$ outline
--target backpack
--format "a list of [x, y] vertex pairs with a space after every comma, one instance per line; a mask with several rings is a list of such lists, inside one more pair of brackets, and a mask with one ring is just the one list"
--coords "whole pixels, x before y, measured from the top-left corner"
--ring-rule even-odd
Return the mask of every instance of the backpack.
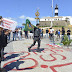
[[36, 28], [34, 31], [34, 36], [40, 36], [40, 29]]

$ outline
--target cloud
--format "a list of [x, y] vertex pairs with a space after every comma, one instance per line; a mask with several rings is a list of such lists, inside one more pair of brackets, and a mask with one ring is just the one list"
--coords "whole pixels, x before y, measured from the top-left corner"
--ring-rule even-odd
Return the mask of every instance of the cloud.
[[29, 19], [31, 21], [36, 21], [35, 18], [26, 16], [24, 15], [23, 15], [18, 18], [23, 19]]
[[25, 19], [25, 16], [23, 15], [18, 18], [22, 19]]
[[43, 16], [40, 18], [44, 18], [49, 17], [51, 16]]
[[26, 19], [29, 19], [31, 21], [36, 21], [34, 18], [30, 17], [26, 17]]
[[12, 20], [14, 18], [8, 17], [5, 18]]
[[15, 20], [16, 22], [17, 18], [8, 17], [5, 17], [6, 19]]

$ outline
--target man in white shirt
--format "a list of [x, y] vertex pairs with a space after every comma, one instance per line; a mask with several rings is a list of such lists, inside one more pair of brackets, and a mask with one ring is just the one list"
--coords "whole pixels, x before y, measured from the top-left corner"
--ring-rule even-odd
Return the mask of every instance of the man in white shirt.
[[50, 33], [53, 34], [54, 32], [54, 28], [53, 30], [51, 26]]
[[54, 43], [54, 28], [53, 30], [51, 26], [50, 31], [50, 40], [53, 40]]

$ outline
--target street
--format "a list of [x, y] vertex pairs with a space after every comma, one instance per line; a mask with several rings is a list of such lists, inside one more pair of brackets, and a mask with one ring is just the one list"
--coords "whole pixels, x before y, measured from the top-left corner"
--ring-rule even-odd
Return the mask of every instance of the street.
[[6, 60], [2, 61], [1, 66], [2, 67], [8, 72], [72, 72], [72, 46], [71, 46], [68, 48], [63, 46], [60, 42], [60, 39], [59, 41], [55, 41], [55, 44], [54, 44], [47, 38], [45, 38], [41, 40], [41, 45], [40, 49], [41, 53], [37, 52], [36, 53], [37, 46], [37, 42], [35, 46], [31, 48], [31, 52], [28, 52], [28, 47], [33, 43], [33, 39], [23, 39], [20, 41], [13, 41], [8, 44], [6, 48], [5, 46], [4, 54], [5, 53], [4, 57], [5, 59]]

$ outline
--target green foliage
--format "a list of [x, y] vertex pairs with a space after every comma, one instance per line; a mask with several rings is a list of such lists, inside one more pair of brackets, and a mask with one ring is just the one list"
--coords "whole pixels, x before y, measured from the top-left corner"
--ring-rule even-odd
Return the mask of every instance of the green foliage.
[[68, 40], [68, 36], [66, 35], [65, 34], [63, 38], [65, 39], [62, 41], [63, 44], [69, 46], [72, 40]]
[[52, 27], [65, 27], [63, 26], [58, 26], [60, 25], [56, 26], [58, 25]]

